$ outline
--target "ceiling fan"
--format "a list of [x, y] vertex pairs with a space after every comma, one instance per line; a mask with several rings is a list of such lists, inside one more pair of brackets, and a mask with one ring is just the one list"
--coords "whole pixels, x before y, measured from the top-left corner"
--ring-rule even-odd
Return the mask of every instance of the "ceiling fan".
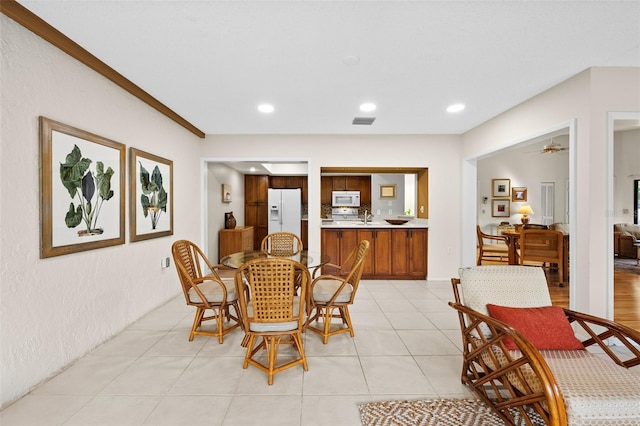
[[565, 147], [557, 143], [553, 142], [553, 138], [551, 138], [551, 142], [548, 144], [544, 145], [540, 151], [537, 152], [541, 154], [550, 153], [554, 153], [567, 150], [570, 148], [566, 147]]

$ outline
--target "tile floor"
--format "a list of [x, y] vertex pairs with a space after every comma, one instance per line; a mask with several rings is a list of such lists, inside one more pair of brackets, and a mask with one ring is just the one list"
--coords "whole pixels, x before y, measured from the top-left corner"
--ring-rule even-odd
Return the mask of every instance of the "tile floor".
[[155, 310], [0, 413], [0, 422], [3, 426], [22, 425], [225, 425], [323, 425], [361, 425], [357, 404], [377, 400], [447, 397], [466, 397], [472, 395], [460, 384], [461, 346], [457, 315], [446, 303], [453, 298], [449, 281], [406, 281], [371, 280], [362, 282], [351, 313], [356, 335], [353, 339], [347, 333], [331, 337], [324, 346], [319, 335], [309, 331], [304, 337], [309, 370], [305, 373], [300, 365], [276, 374], [273, 386], [267, 386], [267, 375], [253, 367], [242, 368], [244, 349], [240, 345], [243, 334], [239, 328], [229, 334], [222, 345], [212, 338], [198, 335], [189, 343], [188, 334], [195, 310], [185, 305], [182, 295]]

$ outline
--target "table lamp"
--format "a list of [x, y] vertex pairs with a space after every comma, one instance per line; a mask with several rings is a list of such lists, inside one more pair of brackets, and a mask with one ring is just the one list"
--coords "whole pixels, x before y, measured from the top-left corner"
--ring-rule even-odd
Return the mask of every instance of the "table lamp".
[[529, 219], [528, 215], [530, 214], [534, 214], [533, 210], [529, 204], [523, 204], [516, 213], [521, 214], [523, 215], [521, 219], [521, 220], [523, 224], [527, 224], [529, 223]]

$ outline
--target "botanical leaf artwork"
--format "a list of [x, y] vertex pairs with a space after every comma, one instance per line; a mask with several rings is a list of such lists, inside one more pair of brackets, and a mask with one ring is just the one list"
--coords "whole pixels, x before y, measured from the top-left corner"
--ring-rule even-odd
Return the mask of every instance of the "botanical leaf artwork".
[[[98, 227], [98, 217], [103, 203], [113, 197], [114, 192], [111, 188], [111, 178], [115, 172], [110, 166], [104, 171], [104, 163], [97, 161], [95, 176], [89, 168], [93, 160], [87, 158], [83, 158], [80, 150], [76, 144], [71, 151], [66, 157], [65, 162], [60, 164], [60, 176], [62, 183], [69, 193], [72, 200], [65, 218], [67, 228], [74, 228], [84, 221], [85, 229], [77, 232], [79, 236], [102, 234], [104, 229]], [[77, 206], [73, 203], [76, 198]]]
[[166, 213], [167, 199], [167, 194], [163, 186], [163, 179], [159, 167], [155, 166], [151, 175], [143, 166], [140, 161], [140, 180], [142, 193], [140, 197], [140, 201], [143, 209], [144, 217], [150, 216], [152, 227], [155, 231], [159, 219], [162, 212]]

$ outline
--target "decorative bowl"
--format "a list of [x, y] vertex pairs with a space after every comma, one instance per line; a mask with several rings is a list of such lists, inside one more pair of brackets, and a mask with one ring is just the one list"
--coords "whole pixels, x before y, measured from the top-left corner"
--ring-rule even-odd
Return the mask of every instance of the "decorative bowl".
[[393, 225], [402, 225], [410, 221], [407, 219], [385, 219], [386, 222]]

